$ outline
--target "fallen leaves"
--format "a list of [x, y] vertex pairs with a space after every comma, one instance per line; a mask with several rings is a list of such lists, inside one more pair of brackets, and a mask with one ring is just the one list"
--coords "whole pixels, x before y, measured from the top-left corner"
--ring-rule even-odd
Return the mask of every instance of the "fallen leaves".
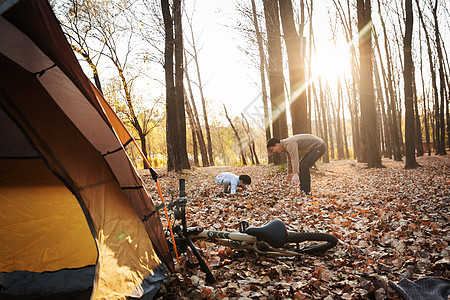
[[[225, 247], [206, 243], [197, 245], [218, 280], [212, 285], [205, 284], [205, 274], [198, 268], [177, 267], [177, 272], [167, 280], [163, 299], [221, 299], [225, 298], [272, 299], [400, 299], [399, 295], [386, 283], [390, 280], [396, 282], [404, 278], [413, 280], [426, 276], [450, 277], [449, 251], [450, 158], [433, 156], [417, 158], [421, 168], [404, 170], [404, 163], [387, 160], [382, 161], [387, 168], [379, 169], [369, 169], [353, 161], [339, 161], [318, 165], [318, 170], [312, 170], [312, 187], [313, 197], [305, 197], [293, 186], [284, 181], [285, 174], [277, 166], [245, 166], [196, 168], [179, 174], [158, 170], [159, 181], [166, 198], [170, 197], [170, 189], [176, 198], [178, 187], [178, 178], [185, 178], [188, 201], [188, 224], [216, 230], [238, 231], [238, 222], [246, 221], [252, 226], [261, 226], [276, 218], [283, 220], [289, 229], [333, 233], [339, 240], [338, 245], [320, 257], [304, 255], [300, 259], [272, 258], [260, 256], [253, 253], [237, 253]], [[214, 184], [214, 176], [223, 171], [229, 171], [238, 175], [247, 174], [252, 177], [251, 190], [238, 189], [237, 195], [222, 195], [219, 187]], [[143, 172], [149, 191], [155, 196], [157, 192], [149, 175]]]

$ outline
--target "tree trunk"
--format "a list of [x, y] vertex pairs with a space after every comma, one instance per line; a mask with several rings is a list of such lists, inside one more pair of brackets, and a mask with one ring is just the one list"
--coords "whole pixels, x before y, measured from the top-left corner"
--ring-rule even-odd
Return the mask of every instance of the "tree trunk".
[[208, 120], [208, 116], [206, 106], [206, 102], [203, 91], [203, 87], [201, 78], [200, 73], [201, 75], [200, 70], [198, 58], [198, 53], [196, 48], [193, 30], [191, 30], [192, 37], [193, 57], [196, 66], [198, 78], [198, 85], [200, 93], [202, 103], [203, 113], [204, 120], [206, 133], [207, 143], [207, 147], [209, 159], [209, 165], [214, 166], [214, 158], [212, 148], [212, 143], [209, 123]]
[[329, 149], [328, 151], [331, 159], [334, 160], [335, 158], [335, 152], [334, 148], [335, 144], [334, 142], [333, 127], [334, 122], [333, 121], [331, 113], [332, 109], [332, 105], [330, 104], [331, 100], [331, 94], [329, 86], [327, 82], [327, 87], [325, 93], [325, 104], [324, 108], [326, 107], [329, 109], [325, 109], [327, 122], [328, 123], [327, 127], [328, 131], [328, 139], [329, 141], [327, 146]]
[[[268, 44], [269, 64], [269, 68], [268, 72], [269, 76], [270, 94], [271, 100], [273, 136], [278, 138], [283, 139], [288, 137], [288, 132], [286, 112], [286, 106], [284, 88], [284, 84], [283, 67], [281, 45], [280, 27], [278, 7], [278, 0], [263, 0], [266, 24]], [[282, 164], [284, 161], [284, 157], [277, 153], [274, 153], [274, 164]]]
[[[308, 59], [309, 63], [307, 64], [308, 72], [308, 80], [311, 81], [312, 79], [312, 69], [311, 65], [312, 57], [313, 32], [313, 2], [312, 0], [310, 4], [309, 15], [309, 48]], [[307, 124], [308, 122], [308, 133], [312, 133], [312, 120], [312, 112], [312, 103], [313, 99], [312, 84], [307, 84], [308, 97], [307, 101], [308, 105], [308, 116], [307, 114], [308, 119]]]
[[[263, 39], [260, 32], [259, 28], [255, 2], [254, 0], [251, 0], [252, 6], [252, 10], [253, 22], [255, 29], [258, 47], [259, 51], [260, 63], [260, 74], [261, 84], [262, 98], [264, 114], [264, 124], [266, 136], [266, 140], [269, 140], [271, 137], [270, 120], [269, 115], [267, 90], [265, 74], [265, 70], [267, 70], [266, 66], [267, 62], [266, 61], [266, 57], [263, 44]], [[273, 157], [272, 152], [267, 149], [266, 148], [268, 160], [268, 164], [273, 162]]]
[[366, 154], [368, 167], [383, 167], [381, 162], [380, 147], [378, 132], [373, 82], [372, 77], [372, 69], [373, 71], [371, 55], [372, 53], [371, 30], [371, 9], [370, 0], [357, 0], [358, 22], [358, 29], [360, 33], [359, 40], [360, 64], [360, 97], [361, 119], [365, 121], [361, 125], [363, 135], [362, 137], [364, 153]]
[[260, 164], [256, 151], [255, 141], [251, 132], [251, 128], [250, 128], [248, 120], [245, 117], [243, 113], [242, 115], [244, 122], [245, 120], [245, 124], [244, 128], [246, 131], [250, 142], [249, 144], [249, 148], [252, 154], [252, 156], [254, 159], [252, 158], [252, 163], [255, 164]]
[[238, 143], [240, 150], [241, 160], [243, 165], [247, 165], [247, 163], [245, 157], [245, 152], [243, 148], [243, 144], [242, 143], [239, 135], [236, 129], [228, 115], [227, 110], [225, 105], [224, 104], [224, 109], [226, 117], [230, 124], [230, 125], [232, 128]]
[[191, 107], [189, 103], [188, 97], [186, 91], [185, 93], [185, 105], [189, 120], [191, 131], [193, 147], [194, 164], [195, 166], [199, 166], [198, 155], [198, 150], [196, 134], [196, 124]]
[[[392, 159], [392, 153], [391, 140], [388, 122], [389, 119], [386, 112], [386, 107], [382, 93], [382, 83], [379, 74], [377, 65], [374, 68], [376, 84], [377, 84], [377, 90], [379, 91], [377, 94], [377, 99], [379, 99], [379, 103], [380, 111], [382, 115], [382, 125], [384, 137], [385, 138], [383, 155], [387, 158]], [[385, 87], [385, 92], [387, 99], [388, 97], [387, 90]], [[382, 72], [384, 73], [383, 65], [381, 65]], [[377, 61], [374, 57], [374, 65]], [[376, 34], [373, 35], [376, 37]], [[376, 48], [379, 50], [379, 47]]]
[[[283, 36], [285, 41], [288, 59], [290, 87], [290, 110], [293, 134], [306, 133], [308, 125], [307, 122], [307, 106], [305, 88], [305, 80], [303, 58], [301, 46], [302, 45], [304, 20], [303, 13], [302, 15], [300, 26], [300, 36], [296, 31], [291, 0], [279, 0], [281, 21], [283, 29]], [[301, 0], [301, 11], [303, 12], [303, 1]]]
[[178, 128], [177, 141], [178, 139], [177, 159], [179, 162], [175, 169], [177, 170], [186, 169], [190, 169], [190, 165], [187, 153], [186, 128], [186, 115], [184, 103], [184, 86], [183, 81], [184, 77], [183, 56], [184, 52], [182, 22], [182, 0], [174, 0], [173, 4], [174, 14], [174, 28], [175, 38], [174, 42], [175, 50], [175, 81], [176, 105]]
[[321, 78], [319, 78], [320, 98], [320, 109], [322, 114], [321, 115], [321, 120], [323, 131], [323, 135], [322, 137], [327, 147], [327, 149], [324, 154], [323, 156], [323, 160], [326, 164], [330, 162], [329, 150], [328, 133], [327, 116], [325, 108], [325, 92], [324, 94]]
[[412, 67], [413, 71], [412, 73], [413, 83], [413, 97], [414, 105], [415, 127], [415, 137], [416, 155], [419, 156], [423, 156], [424, 154], [421, 125], [420, 118], [420, 113], [418, 105], [418, 101], [417, 88], [415, 81], [415, 68], [413, 63]]
[[416, 4], [418, 9], [419, 19], [423, 28], [427, 45], [428, 61], [429, 59], [431, 77], [432, 81], [432, 85], [434, 96], [435, 105], [434, 110], [434, 116], [435, 124], [433, 127], [433, 144], [436, 154], [440, 154], [440, 147], [439, 143], [441, 138], [437, 138], [439, 135], [440, 126], [439, 113], [439, 94], [437, 86], [436, 77], [436, 73], [434, 67], [432, 53], [433, 46], [431, 45], [429, 33], [428, 32], [424, 21], [422, 12], [418, 0], [416, 0]]
[[[436, 46], [438, 57], [439, 74], [440, 94], [440, 103], [439, 112], [437, 116], [439, 120], [438, 125], [440, 127], [438, 131], [440, 134], [437, 135], [439, 142], [438, 154], [442, 155], [446, 155], [447, 153], [445, 149], [445, 131], [445, 98], [446, 100], [445, 91], [445, 85], [444, 66], [444, 62], [440, 40], [439, 28], [438, 23], [437, 12], [438, 4], [438, 0], [436, 0], [435, 5], [432, 10], [433, 14]], [[435, 102], [438, 104], [439, 100]]]
[[[165, 64], [164, 64], [166, 83], [166, 132], [167, 154], [167, 167], [168, 171], [177, 171], [190, 168], [186, 148], [186, 133], [185, 112], [183, 92], [183, 50], [181, 20], [181, 0], [175, 0], [173, 4], [173, 20], [171, 16], [168, 0], [161, 0], [161, 4], [165, 27]], [[175, 59], [175, 74], [174, 71], [174, 57]]]
[[333, 104], [334, 112], [334, 116], [336, 127], [336, 137], [337, 151], [338, 159], [340, 160], [344, 158], [344, 147], [343, 136], [341, 126], [340, 112], [341, 108], [342, 98], [342, 90], [341, 81], [339, 77], [338, 79], [338, 98], [337, 109], [336, 109]]
[[386, 99], [388, 106], [388, 117], [391, 116], [389, 123], [391, 142], [392, 147], [395, 161], [402, 161], [402, 154], [400, 142], [398, 122], [394, 88], [392, 83], [393, 83], [391, 60], [389, 41], [389, 38], [381, 11], [380, 1], [378, 0], [379, 14], [384, 36], [385, 41], [386, 63], [386, 68], [387, 72], [386, 76], [385, 81], [389, 94], [389, 98]]
[[315, 119], [317, 135], [320, 137], [324, 137], [323, 128], [322, 129], [321, 113], [319, 101], [319, 98], [316, 90], [314, 82], [312, 85], [312, 89], [314, 98], [315, 110]]
[[424, 80], [423, 76], [422, 53], [422, 40], [420, 37], [421, 30], [419, 28], [419, 41], [420, 65], [421, 77], [423, 100], [423, 118], [424, 122], [425, 138], [427, 148], [427, 152], [428, 156], [431, 156], [430, 134], [430, 132], [428, 124], [428, 114], [427, 116], [428, 108], [426, 104], [428, 103], [428, 102], [426, 94]]
[[412, 40], [413, 20], [412, 0], [405, 0], [406, 14], [404, 45], [404, 70], [403, 74], [404, 80], [405, 106], [405, 156], [406, 160], [404, 168], [409, 169], [418, 167], [415, 157], [415, 124], [413, 102], [413, 65], [411, 49]]
[[[378, 54], [380, 67], [382, 75], [383, 80], [381, 80], [377, 67], [374, 68], [375, 72], [375, 78], [379, 87], [380, 93], [380, 99], [382, 103], [380, 103], [381, 109], [383, 116], [384, 131], [386, 147], [385, 157], [391, 159], [393, 152], [393, 140], [391, 127], [392, 121], [392, 113], [389, 104], [389, 95], [386, 71], [384, 66], [377, 35], [373, 27], [374, 35], [373, 33], [376, 49]], [[384, 86], [385, 97], [387, 106], [385, 104], [384, 99], [381, 94], [382, 86]]]
[[197, 139], [199, 146], [202, 159], [202, 166], [205, 167], [209, 166], [209, 161], [207, 153], [206, 145], [205, 144], [202, 130], [198, 115], [198, 112], [195, 103], [192, 90], [191, 83], [188, 72], [187, 66], [186, 55], [185, 57], [185, 62], [186, 66], [184, 72], [185, 70], [186, 81], [187, 83], [192, 105], [192, 111], [194, 119], [195, 129]]

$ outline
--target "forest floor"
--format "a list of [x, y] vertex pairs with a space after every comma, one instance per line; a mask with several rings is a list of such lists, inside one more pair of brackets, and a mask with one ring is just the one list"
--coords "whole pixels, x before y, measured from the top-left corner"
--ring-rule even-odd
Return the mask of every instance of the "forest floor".
[[[178, 196], [178, 178], [186, 178], [188, 224], [215, 230], [238, 231], [238, 222], [246, 221], [252, 226], [260, 226], [276, 218], [285, 222], [288, 228], [308, 232], [322, 232], [334, 234], [339, 240], [338, 245], [321, 256], [304, 255], [297, 259], [265, 257], [250, 253], [238, 258], [226, 247], [205, 243], [197, 245], [218, 280], [213, 284], [205, 283], [205, 274], [198, 268], [188, 269], [185, 264], [175, 263], [176, 271], [165, 281], [158, 296], [161, 299], [397, 299], [402, 298], [387, 282], [397, 283], [402, 279], [414, 280], [425, 277], [435, 277], [450, 278], [450, 155], [418, 157], [420, 168], [405, 170], [403, 162], [383, 159], [384, 168], [369, 169], [353, 160], [343, 160], [317, 164], [317, 169], [312, 169], [312, 196], [303, 196], [294, 185], [285, 182], [285, 170], [277, 166], [262, 165], [196, 168], [178, 173], [157, 170], [160, 184], [167, 202], [170, 198], [169, 189]], [[214, 184], [215, 175], [223, 171], [250, 175], [252, 179], [251, 190], [238, 189], [237, 195], [222, 196], [220, 187]], [[159, 204], [156, 188], [148, 173], [144, 172], [144, 179], [155, 200]]]

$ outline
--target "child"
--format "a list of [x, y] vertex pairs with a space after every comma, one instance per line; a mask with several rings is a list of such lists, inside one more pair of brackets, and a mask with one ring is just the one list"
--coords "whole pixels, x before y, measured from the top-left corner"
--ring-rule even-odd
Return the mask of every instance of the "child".
[[218, 174], [215, 179], [215, 183], [223, 186], [223, 193], [229, 193], [233, 195], [236, 193], [236, 190], [238, 186], [244, 187], [248, 189], [247, 185], [251, 185], [251, 180], [250, 176], [246, 175], [242, 175], [238, 176], [232, 173], [228, 172], [223, 172], [219, 174]]

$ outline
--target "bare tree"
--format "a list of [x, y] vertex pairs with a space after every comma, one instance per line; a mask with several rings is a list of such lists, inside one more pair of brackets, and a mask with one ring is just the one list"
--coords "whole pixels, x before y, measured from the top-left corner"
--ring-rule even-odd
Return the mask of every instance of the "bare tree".
[[[284, 88], [284, 82], [282, 56], [280, 27], [278, 3], [278, 0], [263, 0], [264, 7], [266, 28], [268, 41], [269, 67], [268, 73], [269, 77], [271, 103], [272, 113], [272, 122], [273, 136], [282, 139], [288, 137], [288, 132], [286, 112], [286, 106]], [[274, 164], [281, 164], [283, 161], [283, 156], [274, 153]]]
[[[135, 39], [133, 28], [133, 22], [126, 15], [121, 5], [113, 5], [108, 2], [100, 3], [93, 1], [84, 2], [86, 11], [91, 12], [85, 17], [90, 19], [86, 21], [93, 26], [92, 37], [98, 41], [102, 48], [102, 55], [106, 57], [111, 61], [117, 72], [117, 77], [121, 87], [121, 91], [125, 100], [127, 109], [123, 111], [138, 134], [144, 156], [148, 158], [147, 149], [147, 142], [146, 137], [149, 131], [144, 128], [139, 118], [139, 114], [136, 110], [135, 105], [136, 100], [133, 94], [133, 83], [137, 76], [130, 71], [132, 68], [130, 64], [131, 57], [135, 54], [133, 50]], [[125, 29], [119, 25], [123, 23], [129, 24]], [[120, 4], [127, 6], [129, 2], [125, 2]], [[149, 167], [144, 163], [145, 168]]]
[[244, 128], [248, 136], [249, 140], [249, 148], [252, 155], [252, 162], [255, 164], [260, 164], [256, 151], [256, 148], [254, 139], [249, 123], [244, 114], [242, 114], [243, 120], [244, 122], [245, 120]]
[[328, 128], [327, 115], [325, 107], [326, 96], [322, 82], [321, 78], [319, 78], [319, 85], [320, 95], [319, 99], [320, 103], [320, 109], [321, 115], [319, 115], [319, 118], [323, 132], [321, 136], [327, 146], [327, 150], [325, 152], [323, 156], [323, 161], [327, 163], [330, 162], [329, 147], [329, 139]]
[[203, 111], [203, 115], [205, 126], [207, 141], [207, 147], [209, 159], [209, 165], [214, 166], [214, 158], [213, 154], [211, 137], [210, 128], [208, 120], [208, 116], [205, 97], [204, 97], [202, 80], [201, 79], [198, 52], [195, 41], [194, 33], [192, 24], [190, 19], [188, 19], [188, 23], [190, 27], [191, 37], [190, 44], [192, 48], [192, 53], [189, 52], [192, 57], [196, 67], [198, 84], [197, 82], [198, 89], [199, 88]]
[[187, 93], [186, 94], [186, 90], [184, 94], [185, 96], [184, 101], [188, 117], [191, 130], [193, 149], [193, 155], [194, 165], [197, 166], [199, 165], [198, 156], [198, 149], [196, 131], [196, 124], [194, 116], [189, 101]]
[[378, 132], [376, 111], [374, 93], [374, 88], [372, 78], [372, 72], [373, 68], [372, 63], [372, 59], [371, 20], [371, 7], [370, 0], [357, 0], [358, 24], [358, 28], [360, 33], [359, 38], [360, 66], [360, 99], [361, 117], [364, 121], [361, 125], [362, 131], [363, 147], [368, 167], [383, 167], [381, 162], [380, 147]]
[[181, 16], [181, 0], [174, 0], [172, 8], [173, 18], [168, 0], [161, 0], [161, 6], [165, 27], [165, 64], [164, 64], [166, 83], [166, 131], [167, 153], [167, 167], [168, 171], [177, 171], [190, 168], [186, 147], [186, 124], [183, 87], [183, 42]]
[[433, 46], [431, 45], [430, 36], [427, 29], [424, 18], [423, 13], [418, 0], [416, 0], [416, 3], [418, 10], [419, 19], [423, 28], [427, 45], [427, 51], [430, 68], [431, 77], [432, 83], [432, 88], [434, 96], [434, 107], [435, 105], [434, 115], [436, 124], [434, 127], [435, 135], [433, 135], [435, 138], [434, 147], [436, 151], [436, 154], [439, 154], [440, 144], [439, 146], [440, 139], [438, 138], [439, 134], [440, 124], [439, 126], [440, 121], [439, 116], [439, 94], [437, 86], [436, 73], [433, 62], [433, 57], [432, 52]]
[[224, 106], [223, 104], [226, 117], [229, 122], [231, 127], [232, 127], [234, 133], [240, 149], [241, 160], [243, 165], [247, 165], [247, 163], [245, 157], [245, 152], [243, 148], [243, 144], [241, 140], [238, 132], [228, 115], [227, 110], [225, 104]]
[[418, 167], [415, 157], [415, 124], [413, 102], [413, 73], [412, 71], [413, 65], [411, 49], [413, 32], [413, 19], [412, 0], [405, 0], [406, 16], [404, 43], [404, 70], [403, 74], [404, 78], [405, 100], [405, 159], [406, 157], [405, 168], [409, 169]]
[[73, 50], [81, 55], [91, 68], [95, 84], [98, 90], [103, 94], [98, 68], [98, 63], [102, 53], [102, 49], [98, 51], [94, 51], [89, 45], [90, 44], [89, 39], [94, 35], [95, 27], [93, 14], [95, 14], [96, 10], [91, 8], [85, 3], [81, 3], [75, 0], [69, 0], [65, 2], [58, 2], [61, 6], [58, 10], [63, 15], [60, 17], [61, 25], [66, 35]]
[[[436, 47], [437, 52], [438, 56], [439, 76], [440, 92], [440, 102], [439, 109], [436, 108], [437, 116], [436, 115], [437, 123], [437, 135], [438, 145], [437, 154], [443, 155], [447, 155], [445, 148], [445, 111], [444, 113], [445, 105], [445, 98], [446, 100], [445, 90], [444, 61], [442, 52], [442, 48], [440, 42], [440, 37], [439, 30], [437, 13], [438, 5], [438, 0], [435, 0], [435, 4], [432, 8], [432, 12], [433, 16]], [[436, 105], [439, 101], [437, 99]]]
[[[389, 126], [390, 130], [391, 142], [394, 154], [394, 160], [398, 161], [402, 161], [402, 155], [400, 141], [400, 137], [397, 113], [396, 102], [396, 98], [393, 84], [394, 80], [392, 73], [393, 68], [391, 61], [391, 53], [389, 43], [389, 36], [387, 33], [386, 27], [383, 16], [381, 13], [381, 8], [380, 1], [378, 0], [378, 8], [379, 14], [384, 36], [384, 40], [386, 61], [386, 71], [383, 75], [387, 88], [390, 97], [386, 99], [388, 106], [388, 117], [390, 117]], [[382, 57], [380, 54], [380, 59]]]
[[303, 0], [300, 1], [301, 11], [301, 18], [299, 32], [298, 34], [295, 26], [293, 9], [291, 0], [279, 0], [281, 21], [283, 29], [283, 36], [285, 41], [289, 68], [290, 92], [290, 110], [293, 134], [304, 133], [308, 132], [307, 115], [307, 103], [305, 83], [305, 73], [302, 53], [304, 52], [301, 48], [303, 38], [304, 16], [304, 8]]
[[[251, 0], [252, 8], [252, 16], [253, 24], [255, 29], [256, 37], [259, 53], [259, 65], [261, 84], [262, 100], [263, 104], [264, 116], [264, 123], [266, 136], [266, 140], [270, 139], [271, 135], [270, 121], [268, 107], [268, 99], [266, 81], [266, 77], [265, 73], [268, 68], [267, 63], [263, 42], [263, 38], [261, 32], [259, 28], [258, 17], [256, 10], [255, 0]], [[267, 149], [268, 161], [270, 164], [272, 161], [272, 152]]]
[[[205, 146], [204, 138], [199, 118], [197, 109], [195, 104], [194, 97], [191, 85], [191, 82], [188, 71], [187, 64], [186, 55], [185, 57], [185, 70], [184, 68], [185, 73], [186, 81], [188, 85], [188, 88], [192, 105], [192, 112], [194, 119], [193, 119], [195, 127], [195, 130], [199, 146], [202, 159], [202, 165], [205, 167], [209, 166], [209, 161], [207, 153], [206, 144]], [[190, 104], [189, 107], [191, 107]]]
[[[423, 118], [425, 134], [425, 140], [427, 148], [427, 152], [428, 156], [431, 156], [430, 134], [428, 119], [427, 113], [428, 109], [426, 104], [428, 103], [425, 88], [425, 86], [423, 74], [423, 67], [422, 60], [423, 62], [422, 48], [422, 44], [421, 33], [422, 31], [420, 26], [419, 28], [419, 51], [420, 57], [419, 55], [420, 70], [421, 76], [422, 90], [423, 112]], [[420, 123], [419, 126], [420, 128]]]

